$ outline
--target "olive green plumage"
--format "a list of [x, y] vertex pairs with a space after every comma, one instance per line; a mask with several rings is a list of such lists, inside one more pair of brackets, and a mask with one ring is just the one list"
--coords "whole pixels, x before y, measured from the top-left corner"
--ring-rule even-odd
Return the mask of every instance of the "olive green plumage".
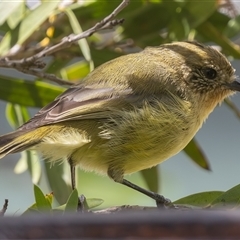
[[0, 137], [0, 157], [33, 147], [40, 151], [44, 156], [56, 161], [64, 158], [71, 158], [72, 163], [88, 171], [94, 171], [101, 174], [107, 174], [116, 181], [121, 182], [124, 175], [154, 166], [181, 151], [194, 136], [216, 105], [222, 102], [224, 98], [239, 90], [239, 86], [235, 81], [234, 70], [227, 59], [219, 52], [211, 47], [207, 47], [195, 42], [178, 42], [157, 47], [150, 47], [139, 53], [123, 56], [108, 62], [95, 69], [78, 85], [72, 87], [43, 109], [17, 131]]

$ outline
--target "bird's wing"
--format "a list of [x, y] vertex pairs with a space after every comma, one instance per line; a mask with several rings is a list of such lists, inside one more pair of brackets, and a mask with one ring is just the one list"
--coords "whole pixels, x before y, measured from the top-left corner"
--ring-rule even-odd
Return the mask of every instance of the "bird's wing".
[[133, 103], [137, 101], [138, 97], [132, 94], [132, 89], [119, 90], [109, 87], [104, 87], [100, 88], [92, 86], [77, 85], [70, 88], [60, 95], [52, 102], [43, 108], [31, 119], [28, 122], [21, 126], [19, 130], [30, 129], [45, 125], [71, 120], [96, 119], [101, 119], [109, 117], [113, 114], [112, 110], [126, 108], [130, 107]]

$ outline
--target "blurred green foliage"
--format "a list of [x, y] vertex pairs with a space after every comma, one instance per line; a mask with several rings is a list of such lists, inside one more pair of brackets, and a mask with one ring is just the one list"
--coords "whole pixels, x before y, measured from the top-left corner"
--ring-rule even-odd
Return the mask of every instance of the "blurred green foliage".
[[[49, 214], [51, 215], [55, 214], [59, 214], [63, 215], [66, 213], [72, 213], [76, 212], [78, 205], [78, 193], [76, 189], [72, 191], [67, 200], [65, 204], [62, 205], [55, 208], [54, 209], [53, 204], [54, 194], [52, 193], [44, 195], [44, 194], [40, 188], [36, 185], [34, 185], [34, 189], [35, 203], [26, 210], [22, 215], [27, 215], [39, 213]], [[84, 202], [84, 210], [88, 210], [98, 206], [104, 201], [100, 199], [85, 199]]]

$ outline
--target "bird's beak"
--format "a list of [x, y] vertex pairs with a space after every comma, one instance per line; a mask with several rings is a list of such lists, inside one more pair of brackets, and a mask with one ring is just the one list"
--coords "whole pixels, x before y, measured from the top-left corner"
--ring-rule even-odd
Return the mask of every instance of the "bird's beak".
[[234, 81], [225, 85], [231, 90], [236, 91], [240, 91], [240, 82], [236, 81]]

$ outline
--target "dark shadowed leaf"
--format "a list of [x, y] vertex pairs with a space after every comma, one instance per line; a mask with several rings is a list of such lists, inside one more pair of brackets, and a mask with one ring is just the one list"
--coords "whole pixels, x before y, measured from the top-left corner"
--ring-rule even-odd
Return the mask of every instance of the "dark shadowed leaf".
[[155, 165], [155, 167], [151, 167], [153, 168], [143, 170], [140, 172], [149, 189], [154, 192], [158, 192], [159, 188], [159, 178], [158, 169]]
[[26, 216], [40, 214], [41, 213], [38, 209], [36, 203], [34, 203], [34, 204], [30, 206], [27, 210], [22, 213], [22, 216]]
[[94, 62], [94, 64], [96, 67], [106, 62], [123, 55], [123, 53], [119, 53], [108, 49], [92, 49], [91, 52]]
[[184, 9], [183, 14], [186, 16], [192, 27], [196, 27], [197, 26], [208, 19], [215, 11], [217, 7], [217, 5], [215, 1], [205, 1], [204, 4], [200, 1], [186, 1], [185, 0], [186, 4], [184, 7]]
[[211, 207], [214, 208], [231, 207], [235, 207], [233, 206], [239, 205], [240, 197], [240, 184], [239, 184], [225, 192], [221, 194], [221, 195], [211, 202]]
[[18, 104], [30, 107], [42, 107], [52, 101], [55, 97], [63, 92], [64, 88], [43, 82], [39, 81], [30, 81], [18, 79], [4, 77], [0, 75], [0, 99], [6, 101], [8, 101], [12, 103], [18, 103]]
[[30, 116], [26, 107], [16, 104], [8, 103], [6, 107], [6, 116], [12, 128], [15, 129], [22, 125], [24, 123], [28, 120], [29, 120]]
[[203, 192], [190, 195], [182, 198], [178, 200], [174, 201], [174, 204], [178, 204], [189, 205], [199, 207], [205, 207], [209, 205], [213, 200], [217, 198], [224, 193], [220, 191], [211, 191], [209, 192]]
[[85, 200], [84, 205], [85, 209], [90, 209], [100, 206], [104, 201], [103, 199], [93, 198], [89, 198]]
[[65, 210], [65, 212], [75, 212], [77, 211], [78, 201], [78, 193], [77, 189], [74, 189], [68, 199], [66, 203]]
[[210, 170], [210, 167], [207, 159], [204, 153], [201, 148], [198, 144], [195, 139], [192, 139], [188, 145], [184, 148], [184, 151], [190, 158], [192, 160], [196, 163], [201, 167], [207, 170]]
[[[60, 205], [65, 204], [69, 196], [72, 191], [71, 186], [67, 184], [65, 179], [64, 178], [64, 174], [66, 174], [66, 172], [64, 169], [64, 164], [59, 163], [55, 163], [54, 165], [50, 162], [46, 160], [44, 163], [48, 180], [50, 185], [51, 191], [55, 192], [54, 193], [54, 196]], [[70, 179], [70, 175], [69, 173], [69, 177]]]

